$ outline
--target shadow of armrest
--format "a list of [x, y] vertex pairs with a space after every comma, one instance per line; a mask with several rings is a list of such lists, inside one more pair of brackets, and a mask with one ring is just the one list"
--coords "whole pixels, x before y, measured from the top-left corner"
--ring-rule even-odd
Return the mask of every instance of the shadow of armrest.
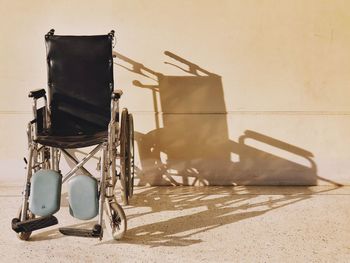
[[244, 135], [239, 138], [239, 143], [241, 144], [245, 144], [245, 140], [248, 139], [254, 139], [254, 140], [262, 142], [275, 147], [289, 152], [306, 158], [308, 159], [315, 156], [312, 153], [306, 150], [293, 145], [287, 143], [268, 136], [249, 130], [246, 130], [244, 134]]
[[317, 176], [317, 166], [315, 161], [311, 158], [315, 156], [311, 152], [296, 146], [287, 143], [256, 132], [250, 130], [246, 130], [244, 135], [239, 138], [239, 142], [237, 146], [238, 151], [242, 153], [244, 149], [243, 147], [248, 147], [245, 143], [245, 139], [252, 139], [269, 145], [275, 147], [302, 157], [309, 161], [311, 165], [310, 169], [315, 173], [316, 179], [326, 182], [337, 187], [341, 187], [344, 185], [339, 183], [323, 177]]
[[314, 160], [312, 159], [313, 155], [311, 152], [301, 148], [279, 140], [251, 130], [246, 130], [243, 135], [239, 137], [238, 144], [239, 166], [245, 178], [247, 183], [259, 185], [316, 185], [317, 183], [317, 166]]

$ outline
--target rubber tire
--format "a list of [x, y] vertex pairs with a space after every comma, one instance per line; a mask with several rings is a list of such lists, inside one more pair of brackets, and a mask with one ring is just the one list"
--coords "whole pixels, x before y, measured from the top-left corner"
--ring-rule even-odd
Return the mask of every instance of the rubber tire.
[[120, 139], [120, 172], [121, 192], [122, 204], [124, 205], [128, 205], [129, 203], [129, 193], [130, 171], [130, 158], [128, 158], [130, 151], [129, 135], [128, 118], [128, 113], [127, 109], [123, 109], [121, 116], [121, 125], [120, 130], [121, 128]]
[[128, 118], [129, 138], [129, 150], [130, 148], [129, 155], [130, 161], [129, 172], [130, 176], [129, 178], [128, 189], [129, 199], [133, 196], [134, 182], [134, 158], [134, 128], [133, 115], [129, 113]]
[[[114, 240], [121, 240], [125, 234], [127, 230], [127, 222], [125, 213], [122, 207], [115, 201], [115, 200], [110, 203], [109, 202], [111, 213], [112, 213], [112, 217], [116, 218], [112, 219], [108, 216], [109, 222], [105, 222], [106, 227], [109, 232]], [[111, 222], [111, 220], [117, 220], [119, 222]]]

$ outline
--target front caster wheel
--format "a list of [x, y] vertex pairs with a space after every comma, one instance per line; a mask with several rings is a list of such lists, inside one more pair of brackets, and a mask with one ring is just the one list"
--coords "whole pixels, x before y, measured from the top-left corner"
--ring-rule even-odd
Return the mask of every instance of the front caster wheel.
[[[25, 241], [29, 240], [30, 236], [31, 236], [32, 232], [19, 232], [18, 234], [17, 232], [17, 237], [21, 240]], [[33, 219], [35, 218], [35, 216], [31, 211], [27, 210], [27, 215], [26, 220]], [[17, 215], [18, 215], [18, 219], [20, 220], [21, 216], [21, 211], [22, 209], [20, 208]]]
[[110, 202], [109, 205], [108, 214], [109, 222], [106, 222], [106, 226], [113, 238], [113, 239], [118, 240], [122, 239], [127, 229], [127, 222], [126, 217], [124, 211], [120, 205], [114, 200], [115, 201]]

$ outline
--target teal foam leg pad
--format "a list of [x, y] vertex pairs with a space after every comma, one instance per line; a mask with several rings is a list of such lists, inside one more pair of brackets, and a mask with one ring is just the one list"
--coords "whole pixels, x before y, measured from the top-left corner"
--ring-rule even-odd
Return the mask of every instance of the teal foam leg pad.
[[36, 215], [41, 216], [46, 216], [51, 215], [57, 212], [60, 208], [61, 187], [62, 183], [62, 175], [56, 171], [43, 169], [34, 173], [31, 179], [30, 195], [29, 200], [29, 210]]
[[68, 181], [68, 192], [70, 212], [73, 217], [83, 220], [88, 220], [94, 217], [98, 214], [99, 207], [98, 200], [98, 184], [96, 179], [92, 177], [84, 175], [76, 175]]

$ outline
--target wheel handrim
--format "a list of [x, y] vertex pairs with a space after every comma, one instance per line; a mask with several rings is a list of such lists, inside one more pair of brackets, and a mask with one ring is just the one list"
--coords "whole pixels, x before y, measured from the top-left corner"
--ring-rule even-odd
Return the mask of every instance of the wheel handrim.
[[128, 128], [128, 113], [126, 109], [123, 109], [121, 119], [121, 123], [120, 144], [120, 170], [121, 192], [122, 200], [124, 205], [127, 205], [129, 200], [129, 174], [130, 176], [129, 170], [130, 164], [129, 166], [128, 150], [129, 142], [128, 133], [129, 135]]

